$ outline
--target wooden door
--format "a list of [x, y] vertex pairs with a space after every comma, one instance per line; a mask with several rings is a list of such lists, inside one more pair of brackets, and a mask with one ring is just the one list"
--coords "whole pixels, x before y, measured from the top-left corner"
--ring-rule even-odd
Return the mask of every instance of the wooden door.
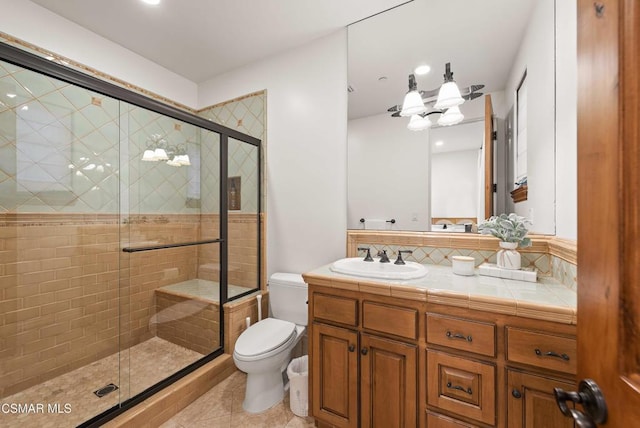
[[485, 219], [487, 219], [493, 215], [494, 193], [494, 140], [493, 111], [491, 97], [490, 95], [485, 95], [485, 115], [484, 119], [485, 123], [484, 148], [484, 165], [485, 169], [484, 186], [485, 187], [484, 191], [485, 195], [484, 202], [485, 207], [484, 212]]
[[640, 426], [640, 146], [638, 125], [640, 110], [640, 2], [632, 0], [578, 0], [578, 325], [578, 379], [593, 379], [601, 388], [608, 406], [608, 420], [601, 426], [614, 427]]
[[336, 427], [358, 428], [358, 337], [357, 332], [350, 330], [317, 323], [313, 323], [312, 342], [314, 364], [312, 368], [313, 390], [313, 400], [312, 404], [313, 416]]
[[363, 428], [375, 427], [380, 428], [396, 427], [401, 428], [413, 428], [417, 426], [417, 350], [416, 346], [363, 333], [361, 337], [361, 416]]
[[573, 389], [573, 384], [536, 375], [508, 370], [508, 388], [507, 427], [512, 428], [573, 428], [573, 421], [559, 412], [552, 390], [557, 387], [569, 390]]

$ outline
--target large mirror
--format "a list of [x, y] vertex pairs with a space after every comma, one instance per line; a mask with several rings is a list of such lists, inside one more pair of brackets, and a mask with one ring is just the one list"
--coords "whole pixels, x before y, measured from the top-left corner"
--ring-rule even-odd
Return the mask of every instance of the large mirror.
[[[477, 223], [493, 213], [516, 212], [533, 220], [532, 232], [555, 234], [556, 54], [555, 0], [489, 0], [478, 2], [463, 0], [416, 0], [349, 26], [348, 212], [348, 229], [442, 230], [442, 223]], [[465, 119], [454, 126], [439, 126], [438, 121], [444, 114], [434, 113], [427, 116], [434, 125], [420, 132], [407, 129], [410, 117], [397, 117], [405, 95], [410, 89], [412, 74], [429, 112], [436, 110], [433, 105], [442, 83], [447, 62], [465, 101], [459, 108]], [[414, 71], [418, 65], [430, 65], [431, 71], [421, 76]], [[465, 231], [464, 225], [447, 229]]]

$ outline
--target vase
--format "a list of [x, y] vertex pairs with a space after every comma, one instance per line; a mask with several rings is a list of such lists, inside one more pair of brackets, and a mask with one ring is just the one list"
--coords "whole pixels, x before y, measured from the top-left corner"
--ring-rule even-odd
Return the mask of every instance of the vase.
[[497, 266], [500, 268], [512, 270], [517, 270], [521, 268], [521, 254], [515, 249], [519, 246], [517, 242], [504, 242], [499, 242], [501, 249], [497, 253]]

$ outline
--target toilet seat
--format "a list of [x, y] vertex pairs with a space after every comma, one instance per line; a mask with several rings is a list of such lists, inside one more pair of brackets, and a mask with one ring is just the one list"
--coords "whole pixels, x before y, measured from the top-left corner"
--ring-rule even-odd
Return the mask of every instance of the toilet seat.
[[296, 324], [291, 322], [273, 318], [266, 318], [250, 327], [242, 333], [236, 342], [234, 350], [234, 356], [240, 360], [245, 361], [253, 361], [263, 359], [275, 354], [288, 347], [296, 339], [297, 335]]

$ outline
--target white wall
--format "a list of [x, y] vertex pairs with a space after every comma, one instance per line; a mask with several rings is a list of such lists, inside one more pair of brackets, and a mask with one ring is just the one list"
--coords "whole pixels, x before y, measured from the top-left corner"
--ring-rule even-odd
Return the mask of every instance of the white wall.
[[555, 71], [554, 67], [555, 53], [554, 26], [554, 0], [539, 0], [535, 2], [535, 7], [520, 50], [511, 72], [505, 92], [508, 107], [514, 105], [516, 91], [526, 69], [528, 90], [527, 107], [528, 114], [527, 131], [527, 151], [528, 201], [515, 204], [516, 212], [531, 219], [533, 224], [531, 230], [537, 233], [556, 234], [555, 202], [556, 198], [555, 179], [555, 89], [553, 84]]
[[170, 71], [157, 64], [146, 59], [46, 9], [27, 0], [0, 0], [0, 31], [100, 71], [188, 106], [195, 107], [197, 103], [197, 84]]
[[407, 129], [408, 118], [393, 118], [387, 113], [348, 121], [348, 228], [353, 229], [363, 228], [358, 219], [395, 219], [396, 223], [387, 227], [396, 230], [429, 230], [430, 218], [429, 130], [411, 131]]
[[219, 76], [200, 85], [198, 99], [201, 107], [210, 105], [263, 89], [267, 89], [267, 272], [304, 272], [345, 256], [346, 242], [346, 187], [347, 89], [347, 44], [346, 29], [312, 43]]
[[577, 239], [577, 11], [574, 1], [556, 1], [556, 111], [556, 235], [562, 238]]
[[432, 186], [431, 192], [432, 206], [432, 217], [463, 217], [473, 219], [477, 218], [478, 206], [479, 177], [478, 172], [478, 158], [480, 150], [476, 149], [432, 154], [431, 176]]

